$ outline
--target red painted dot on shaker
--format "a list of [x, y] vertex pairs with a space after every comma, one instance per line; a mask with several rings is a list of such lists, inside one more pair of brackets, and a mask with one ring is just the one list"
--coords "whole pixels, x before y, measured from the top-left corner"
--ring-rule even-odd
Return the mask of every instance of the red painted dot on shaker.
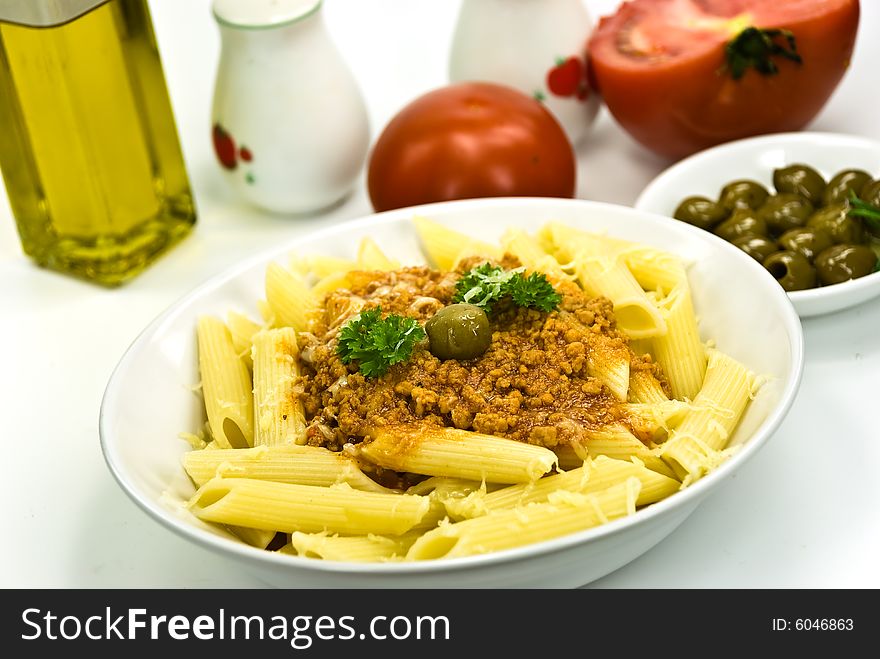
[[234, 140], [230, 134], [219, 123], [215, 123], [212, 130], [212, 140], [216, 156], [223, 167], [227, 169], [233, 170], [237, 167], [236, 152], [236, 148]]
[[239, 155], [242, 160], [246, 162], [251, 162], [253, 159], [253, 155], [251, 151], [247, 147], [243, 146], [239, 150]]

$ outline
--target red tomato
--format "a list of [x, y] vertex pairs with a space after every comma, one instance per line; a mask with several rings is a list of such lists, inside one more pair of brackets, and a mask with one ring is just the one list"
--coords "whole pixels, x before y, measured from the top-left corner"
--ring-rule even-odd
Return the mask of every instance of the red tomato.
[[477, 197], [516, 196], [573, 197], [575, 192], [576, 162], [572, 146], [558, 122], [540, 102], [514, 89], [500, 85], [480, 82], [455, 84], [425, 94], [402, 109], [385, 127], [370, 154], [367, 181], [370, 198], [376, 212], [430, 202]]
[[[677, 158], [722, 142], [753, 135], [802, 129], [821, 110], [847, 69], [853, 51], [859, 19], [859, 0], [635, 0], [622, 4], [614, 16], [602, 18], [589, 43], [591, 71], [612, 115], [636, 140], [660, 154]], [[743, 58], [751, 52], [761, 56]]]

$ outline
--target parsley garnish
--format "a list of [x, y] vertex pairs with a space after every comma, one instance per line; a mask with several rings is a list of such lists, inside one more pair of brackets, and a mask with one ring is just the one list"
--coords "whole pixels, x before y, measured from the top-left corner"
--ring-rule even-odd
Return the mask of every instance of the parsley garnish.
[[381, 319], [381, 306], [363, 312], [357, 317], [346, 323], [340, 330], [336, 351], [344, 365], [355, 361], [359, 362], [359, 371], [366, 377], [379, 377], [385, 374], [392, 365], [409, 359], [415, 343], [425, 338], [425, 331], [414, 318], [391, 314]]
[[472, 269], [463, 275], [456, 284], [456, 291], [453, 301], [472, 304], [481, 308], [490, 313], [495, 304], [502, 299], [509, 296], [517, 306], [537, 309], [547, 312], [556, 310], [563, 299], [554, 289], [543, 273], [534, 272], [525, 277], [523, 267], [510, 270], [485, 263]]
[[876, 230], [880, 230], [880, 208], [859, 198], [855, 193], [851, 191], [850, 201], [850, 208], [847, 214], [851, 217], [863, 218], [864, 222]]

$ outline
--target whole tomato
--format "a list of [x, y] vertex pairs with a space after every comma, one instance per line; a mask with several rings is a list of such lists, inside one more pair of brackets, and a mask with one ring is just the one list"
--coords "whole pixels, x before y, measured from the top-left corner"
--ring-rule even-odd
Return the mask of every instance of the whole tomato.
[[479, 197], [508, 196], [574, 197], [576, 181], [576, 162], [572, 146], [558, 122], [540, 102], [515, 89], [491, 83], [474, 82], [450, 85], [425, 94], [403, 108], [386, 126], [375, 143], [369, 158], [367, 180], [370, 199], [376, 212], [430, 202]]
[[722, 142], [764, 133], [800, 130], [817, 115], [841, 80], [852, 56], [860, 14], [857, 0], [634, 0], [622, 4], [615, 15], [601, 19], [589, 42], [590, 71], [612, 115], [637, 140], [657, 153], [677, 158]]

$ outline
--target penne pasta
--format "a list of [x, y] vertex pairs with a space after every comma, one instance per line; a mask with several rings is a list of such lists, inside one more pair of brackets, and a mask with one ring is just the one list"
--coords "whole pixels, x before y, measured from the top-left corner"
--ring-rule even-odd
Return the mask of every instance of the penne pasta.
[[266, 549], [275, 538], [278, 532], [270, 530], [255, 529], [237, 526], [227, 526], [228, 530], [248, 545], [261, 549]]
[[394, 491], [380, 485], [368, 477], [352, 459], [341, 453], [333, 452], [321, 447], [290, 445], [272, 447], [260, 446], [250, 449], [226, 449], [191, 451], [183, 455], [183, 464], [186, 471], [197, 487], [216, 477], [231, 478], [245, 478], [295, 484], [327, 487], [335, 484], [344, 483], [358, 490], [389, 493]]
[[630, 380], [628, 392], [628, 399], [629, 403], [656, 404], [663, 403], [669, 400], [661, 385], [660, 381], [650, 372], [645, 370], [636, 370], [630, 372]]
[[661, 335], [667, 332], [666, 324], [657, 307], [651, 302], [622, 259], [618, 256], [588, 256], [578, 255], [574, 260], [577, 280], [586, 291], [595, 296], [603, 296], [609, 299], [613, 304], [618, 327], [633, 339], [643, 339]]
[[298, 331], [308, 331], [309, 321], [315, 306], [315, 301], [303, 278], [287, 270], [276, 263], [270, 263], [267, 268], [265, 285], [267, 301], [275, 320], [275, 325], [281, 327], [286, 326]]
[[591, 374], [605, 384], [618, 400], [627, 401], [630, 378], [630, 358], [625, 346], [620, 346], [603, 335], [597, 335], [594, 339], [601, 347], [587, 353], [587, 363]]
[[251, 353], [253, 335], [262, 329], [261, 325], [242, 314], [235, 312], [229, 312], [227, 316], [227, 324], [234, 347], [238, 356], [244, 360], [249, 369], [252, 369], [253, 364]]
[[523, 231], [518, 229], [510, 229], [503, 235], [501, 241], [503, 250], [517, 257], [520, 262], [528, 271], [538, 271], [546, 274], [552, 282], [568, 281], [570, 279], [554, 256], [544, 251], [537, 239], [533, 238]]
[[295, 532], [291, 534], [290, 542], [278, 551], [282, 553], [327, 560], [355, 562], [372, 562], [402, 559], [413, 540], [369, 534], [364, 536], [349, 536], [329, 535], [325, 533], [309, 533]]
[[188, 503], [189, 510], [201, 520], [229, 525], [291, 533], [297, 531], [312, 533], [321, 532], [358, 535], [371, 533], [396, 535], [403, 534], [421, 521], [430, 507], [429, 498], [403, 494], [388, 494], [355, 490], [346, 485], [319, 487], [241, 478], [214, 478], [199, 488]]
[[254, 437], [253, 406], [251, 392], [251, 379], [246, 364], [236, 351], [229, 330], [219, 319], [207, 315], [198, 319], [197, 329], [199, 364], [203, 394], [211, 435], [218, 444], [225, 448], [242, 448], [253, 445]]
[[352, 271], [337, 271], [328, 274], [315, 282], [310, 291], [313, 299], [321, 299], [327, 294], [342, 289], [347, 288], [350, 284], [350, 278], [349, 273]]
[[648, 468], [670, 477], [676, 477], [675, 473], [661, 457], [658, 449], [647, 446], [631, 433], [628, 429], [621, 425], [592, 430], [584, 430], [587, 438], [583, 445], [574, 444], [562, 445], [555, 449], [562, 469], [581, 467], [586, 457], [606, 456], [620, 460], [630, 460], [634, 457]]
[[693, 399], [701, 387], [706, 368], [706, 356], [704, 347], [700, 340], [689, 288], [682, 282], [660, 304], [660, 309], [666, 321], [667, 331], [666, 335], [653, 337], [654, 356], [666, 375], [674, 398], [681, 399]]
[[632, 245], [622, 249], [619, 254], [625, 264], [641, 287], [647, 291], [655, 291], [665, 296], [677, 286], [687, 284], [687, 277], [684, 265], [680, 259], [666, 252], [650, 247]]
[[364, 270], [393, 270], [400, 267], [400, 262], [386, 256], [372, 238], [367, 237], [362, 239], [359, 245], [357, 259], [358, 268]]
[[442, 270], [452, 270], [461, 258], [474, 255], [484, 256], [488, 259], [497, 260], [501, 258], [500, 250], [495, 246], [472, 238], [439, 223], [420, 216], [414, 216], [413, 221], [429, 261], [438, 268]]
[[566, 491], [587, 494], [600, 492], [631, 477], [637, 478], [641, 486], [635, 506], [643, 506], [663, 499], [677, 491], [681, 484], [676, 480], [649, 469], [637, 461], [628, 461], [599, 456], [594, 459], [587, 458], [582, 467], [543, 478], [533, 483], [507, 486], [490, 493], [476, 490], [465, 497], [452, 499], [446, 502], [446, 507], [451, 517], [457, 520], [471, 518], [501, 510], [517, 508], [531, 503], [544, 503], [556, 491]]
[[408, 560], [424, 560], [459, 557], [498, 551], [554, 538], [590, 528], [633, 513], [641, 486], [638, 479], [633, 477], [596, 494], [584, 495], [571, 492], [558, 491], [549, 496], [548, 503], [534, 503], [455, 523], [446, 524], [426, 533], [414, 543], [407, 554]]
[[450, 428], [400, 428], [392, 429], [377, 428], [371, 433], [372, 439], [359, 446], [359, 457], [387, 469], [430, 475], [499, 483], [516, 483], [533, 481], [552, 470], [557, 464], [557, 456], [548, 449], [498, 437]]
[[665, 440], [672, 429], [678, 426], [692, 408], [691, 404], [673, 399], [668, 399], [662, 402], [652, 403], [630, 403], [623, 406], [624, 418], [631, 427], [636, 435], [644, 440], [659, 443]]
[[306, 259], [297, 258], [292, 260], [290, 269], [294, 272], [298, 272], [302, 277], [309, 273], [320, 279], [324, 278], [330, 275], [343, 274], [358, 268], [358, 264], [354, 261], [342, 258], [326, 256], [313, 256]]
[[298, 350], [295, 331], [289, 327], [258, 332], [253, 338], [254, 389], [255, 445], [274, 446], [292, 443], [305, 444], [305, 425], [303, 407], [294, 390], [294, 383], [299, 374], [297, 364]]
[[716, 350], [710, 350], [705, 381], [690, 410], [661, 450], [662, 457], [673, 466], [679, 476], [688, 478], [689, 482], [697, 479], [715, 467], [727, 457], [722, 453], [754, 392], [756, 382], [753, 374], [737, 361]]

